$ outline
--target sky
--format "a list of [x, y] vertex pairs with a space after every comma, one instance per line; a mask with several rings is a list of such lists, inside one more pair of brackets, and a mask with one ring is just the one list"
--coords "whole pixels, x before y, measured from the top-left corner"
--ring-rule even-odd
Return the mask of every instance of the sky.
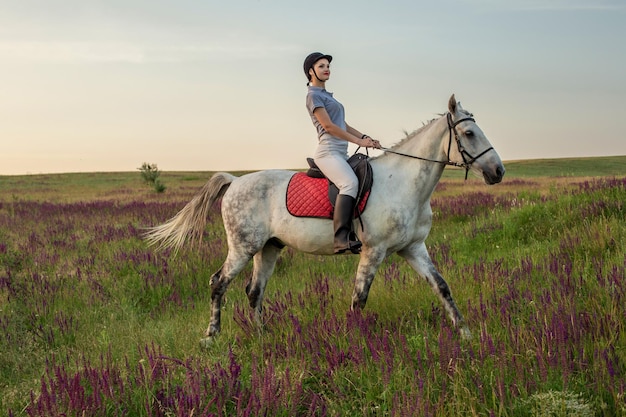
[[346, 122], [389, 147], [443, 111], [452, 93], [470, 111], [504, 161], [526, 159], [626, 155], [624, 118], [626, 89], [626, 0], [317, 0], [0, 0], [0, 175], [81, 172], [134, 171], [145, 162], [156, 164], [161, 171], [214, 171], [303, 168], [317, 145], [316, 133], [305, 107], [306, 80], [302, 67], [304, 57], [315, 50], [334, 56], [327, 88], [346, 108]]

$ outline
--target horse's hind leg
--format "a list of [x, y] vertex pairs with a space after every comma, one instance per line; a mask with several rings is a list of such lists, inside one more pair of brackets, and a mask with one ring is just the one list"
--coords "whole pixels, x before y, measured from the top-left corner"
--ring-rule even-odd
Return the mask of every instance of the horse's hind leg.
[[254, 310], [255, 314], [255, 319], [260, 329], [262, 326], [262, 304], [266, 285], [274, 270], [275, 265], [281, 250], [279, 247], [271, 243], [267, 243], [264, 248], [253, 257], [254, 265], [252, 277], [250, 282], [245, 289], [251, 306]]
[[211, 278], [211, 314], [210, 323], [205, 335], [210, 338], [218, 334], [220, 330], [221, 311], [222, 299], [230, 283], [241, 271], [251, 259], [250, 255], [229, 250], [227, 258], [224, 264]]
[[454, 301], [448, 285], [442, 276], [437, 270], [432, 262], [424, 244], [423, 243], [410, 246], [397, 253], [406, 259], [409, 264], [422, 276], [427, 280], [435, 292], [441, 300], [452, 322], [459, 330], [462, 337], [469, 338], [471, 334], [465, 323], [463, 318]]

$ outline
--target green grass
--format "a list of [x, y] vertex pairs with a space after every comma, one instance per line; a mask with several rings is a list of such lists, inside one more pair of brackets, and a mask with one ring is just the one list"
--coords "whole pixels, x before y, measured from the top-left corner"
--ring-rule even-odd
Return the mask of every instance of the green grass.
[[210, 275], [220, 267], [227, 251], [218, 210], [211, 213], [204, 241], [197, 247], [185, 247], [177, 257], [151, 251], [139, 237], [143, 227], [164, 222], [189, 200], [211, 173], [163, 172], [168, 191], [159, 195], [143, 184], [138, 172], [0, 177], [0, 395], [0, 415], [245, 415], [303, 415], [364, 416], [436, 415], [559, 416], [573, 415], [626, 416], [626, 325], [624, 321], [626, 216], [625, 212], [624, 157], [575, 160], [509, 162], [504, 183], [488, 188], [475, 179], [463, 181], [459, 171], [448, 170], [433, 197], [434, 224], [427, 243], [432, 257], [449, 284], [475, 338], [462, 341], [451, 326], [432, 290], [396, 255], [384, 261], [373, 284], [366, 309], [360, 315], [348, 312], [358, 257], [316, 257], [285, 249], [266, 291], [265, 330], [259, 334], [252, 321], [244, 288], [252, 270], [249, 266], [230, 286], [222, 314], [222, 334], [208, 350], [198, 344], [209, 321]]
[[[626, 156], [610, 156], [606, 157], [567, 158], [549, 159], [540, 159], [509, 161], [505, 161], [506, 174], [505, 178], [561, 177], [581, 177], [604, 176], [621, 176], [626, 175]], [[465, 171], [460, 169], [447, 169], [444, 174], [444, 178], [460, 178], [465, 175]]]

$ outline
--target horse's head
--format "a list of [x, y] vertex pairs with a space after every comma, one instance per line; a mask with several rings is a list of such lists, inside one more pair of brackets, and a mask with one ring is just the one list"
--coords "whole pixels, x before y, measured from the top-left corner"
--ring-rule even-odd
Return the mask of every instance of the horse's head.
[[453, 93], [449, 100], [448, 106], [449, 114], [447, 115], [450, 140], [448, 146], [448, 159], [483, 177], [486, 184], [495, 184], [501, 182], [505, 173], [505, 169], [499, 156], [473, 118], [472, 114], [462, 108], [460, 102], [457, 102]]

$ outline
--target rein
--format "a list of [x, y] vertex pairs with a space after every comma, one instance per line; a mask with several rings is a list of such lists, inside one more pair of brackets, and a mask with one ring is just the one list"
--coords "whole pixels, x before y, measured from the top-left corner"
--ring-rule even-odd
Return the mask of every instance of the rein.
[[[471, 169], [471, 165], [479, 158], [494, 148], [491, 146], [476, 156], [472, 156], [469, 152], [466, 151], [461, 142], [456, 127], [457, 125], [465, 121], [471, 121], [475, 123], [475, 119], [472, 117], [468, 117], [460, 119], [454, 122], [450, 113], [447, 113], [447, 120], [449, 136], [448, 152], [446, 161], [426, 158], [395, 151], [389, 148], [381, 148], [382, 151], [402, 156], [429, 162], [438, 163], [456, 167], [465, 168], [466, 172], [465, 176], [465, 180], [467, 180], [469, 170]], [[463, 162], [455, 162], [450, 159], [450, 155], [453, 133], [459, 151], [463, 159]]]

